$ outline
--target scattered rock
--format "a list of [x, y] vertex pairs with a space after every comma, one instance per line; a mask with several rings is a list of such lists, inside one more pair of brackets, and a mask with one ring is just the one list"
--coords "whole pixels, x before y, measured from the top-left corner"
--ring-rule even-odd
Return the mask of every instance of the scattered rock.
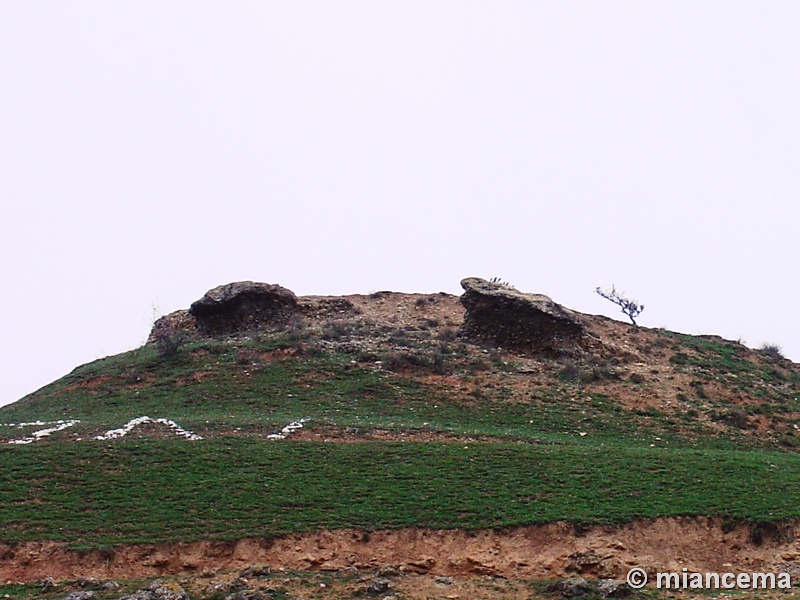
[[76, 591], [69, 594], [62, 599], [64, 600], [92, 600], [95, 596], [93, 591]]
[[239, 576], [232, 580], [228, 586], [228, 590], [233, 592], [234, 591], [240, 591], [246, 589], [249, 583], [246, 580]]
[[183, 589], [177, 583], [163, 583], [156, 581], [149, 586], [149, 588], [155, 595], [157, 600], [190, 600], [189, 597]]
[[44, 591], [49, 590], [55, 587], [55, 582], [52, 577], [48, 577], [39, 581], [38, 584], [39, 588]]
[[271, 575], [271, 569], [268, 565], [259, 563], [249, 566], [244, 569], [239, 573], [239, 577], [243, 578], [254, 577], [265, 577]]
[[468, 278], [460, 281], [465, 292], [460, 298], [467, 311], [459, 334], [475, 341], [527, 354], [559, 354], [579, 347], [585, 334], [584, 325], [575, 313], [561, 306], [545, 295], [523, 293], [509, 286], [476, 278]]
[[448, 586], [453, 585], [454, 581], [451, 577], [443, 576], [435, 576], [434, 581], [435, 585], [442, 586]]
[[118, 600], [190, 600], [188, 595], [179, 585], [173, 582], [166, 583], [156, 580], [151, 583], [147, 588], [141, 589], [132, 595], [124, 596]]
[[548, 588], [549, 591], [557, 592], [566, 598], [575, 598], [587, 595], [598, 596], [605, 598], [625, 598], [631, 595], [631, 588], [624, 582], [617, 581], [612, 579], [589, 580], [577, 576], [559, 581]]
[[377, 595], [389, 591], [390, 587], [390, 581], [385, 578], [375, 578], [368, 587], [367, 590], [368, 593]]
[[357, 567], [350, 565], [352, 566], [348, 566], [338, 569], [337, 571], [340, 576], [353, 578], [358, 576], [360, 572]]
[[600, 579], [597, 584], [597, 589], [599, 594], [604, 597], [617, 598], [625, 598], [631, 595], [631, 588], [624, 582], [617, 581], [612, 579]]
[[376, 572], [379, 577], [396, 577], [401, 575], [400, 570], [396, 567], [392, 565], [385, 565]]
[[207, 335], [221, 335], [240, 332], [265, 326], [285, 323], [297, 311], [297, 299], [293, 292], [278, 285], [248, 281], [243, 281], [219, 286], [209, 291], [199, 300], [193, 303], [188, 312], [196, 319], [198, 330]]
[[572, 577], [567, 579], [561, 580], [550, 586], [550, 591], [556, 591], [566, 598], [573, 598], [585, 595], [593, 591], [593, 586], [585, 579], [581, 577]]

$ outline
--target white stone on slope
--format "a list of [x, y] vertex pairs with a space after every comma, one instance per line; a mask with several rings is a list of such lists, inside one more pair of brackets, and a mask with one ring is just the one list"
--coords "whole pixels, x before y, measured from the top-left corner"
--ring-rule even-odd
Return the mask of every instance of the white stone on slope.
[[[48, 424], [53, 424], [56, 426], [34, 431], [31, 435], [24, 438], [9, 441], [8, 444], [29, 444], [45, 437], [49, 437], [53, 433], [66, 429], [81, 421], [76, 420], [61, 420], [47, 423], [39, 421], [30, 423], [24, 423], [16, 424], [17, 427], [32, 426], [38, 426]], [[6, 424], [9, 426], [16, 426], [13, 424]]]
[[286, 439], [289, 435], [298, 430], [302, 428], [304, 423], [310, 420], [309, 418], [304, 418], [290, 423], [281, 429], [280, 433], [272, 434], [268, 435], [266, 439], [275, 440], [281, 440]]
[[147, 416], [142, 416], [133, 419], [120, 428], [107, 431], [103, 435], [97, 436], [93, 439], [100, 440], [104, 440], [117, 439], [125, 436], [138, 426], [145, 424], [152, 423], [165, 425], [171, 429], [174, 434], [192, 441], [197, 440], [202, 440], [202, 437], [183, 429], [171, 420], [162, 418], [154, 419]]

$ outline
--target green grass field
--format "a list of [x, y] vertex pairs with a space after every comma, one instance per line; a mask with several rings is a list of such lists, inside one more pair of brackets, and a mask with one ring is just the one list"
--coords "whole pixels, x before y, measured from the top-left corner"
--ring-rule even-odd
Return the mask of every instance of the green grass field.
[[641, 518], [682, 515], [718, 515], [753, 521], [771, 521], [800, 516], [800, 455], [774, 452], [612, 447], [601, 453], [597, 448], [565, 445], [544, 446], [515, 443], [345, 443], [267, 442], [250, 439], [218, 439], [198, 442], [125, 440], [114, 442], [59, 443], [0, 448], [3, 482], [0, 498], [2, 542], [42, 539], [64, 540], [77, 547], [94, 547], [125, 542], [151, 542], [272, 535], [323, 528], [498, 528], [559, 520], [583, 523], [619, 523]]

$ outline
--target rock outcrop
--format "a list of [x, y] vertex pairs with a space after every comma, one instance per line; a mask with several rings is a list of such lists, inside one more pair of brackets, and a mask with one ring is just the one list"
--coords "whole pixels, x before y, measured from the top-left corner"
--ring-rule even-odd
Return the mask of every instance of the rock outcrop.
[[188, 336], [197, 333], [197, 323], [194, 317], [190, 314], [188, 310], [181, 309], [164, 316], [155, 321], [152, 328], [147, 341], [148, 344], [155, 344], [164, 339], [169, 338], [177, 334], [182, 334]]
[[229, 334], [265, 326], [285, 323], [297, 310], [297, 298], [292, 291], [275, 284], [244, 281], [219, 286], [209, 291], [199, 300], [193, 303], [188, 312], [195, 318], [198, 330], [205, 335]]
[[540, 354], [553, 355], [572, 352], [579, 347], [585, 335], [584, 325], [575, 313], [561, 306], [545, 295], [524, 293], [512, 287], [478, 278], [468, 278], [460, 281], [465, 292], [460, 298], [467, 311], [459, 334], [477, 342], [526, 354]]

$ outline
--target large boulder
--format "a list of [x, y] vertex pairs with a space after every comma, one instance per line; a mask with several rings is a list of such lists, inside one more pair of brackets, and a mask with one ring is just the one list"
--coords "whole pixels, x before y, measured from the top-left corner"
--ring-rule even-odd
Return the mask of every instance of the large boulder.
[[546, 354], [553, 355], [570, 352], [579, 347], [585, 335], [584, 325], [575, 313], [561, 306], [545, 295], [524, 293], [504, 284], [491, 282], [478, 278], [467, 278], [460, 282], [465, 291], [460, 300], [467, 310], [460, 331], [460, 335], [478, 342], [526, 354]]
[[297, 311], [297, 299], [292, 291], [275, 284], [244, 281], [219, 286], [207, 292], [202, 298], [191, 305], [189, 312], [195, 319], [199, 330], [206, 335], [216, 335], [232, 333], [283, 323], [290, 319]]

